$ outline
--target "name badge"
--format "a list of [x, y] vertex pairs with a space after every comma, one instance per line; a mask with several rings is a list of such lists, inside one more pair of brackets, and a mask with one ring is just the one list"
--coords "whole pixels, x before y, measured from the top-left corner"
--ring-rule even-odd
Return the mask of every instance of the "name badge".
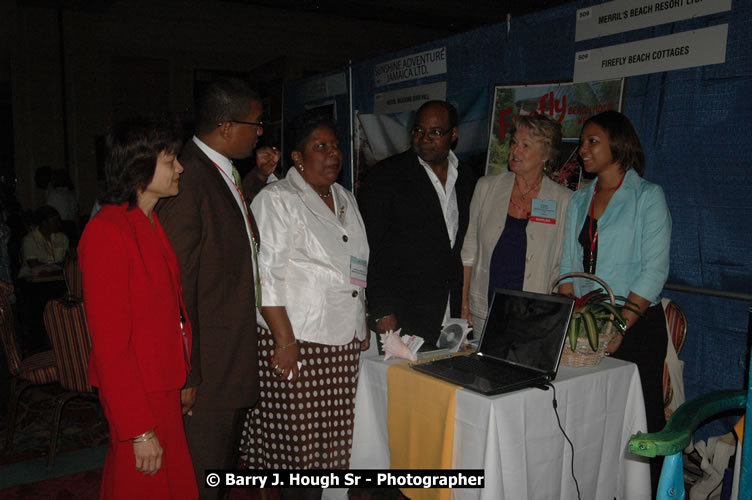
[[556, 200], [545, 200], [536, 198], [532, 200], [532, 206], [529, 221], [548, 224], [556, 224]]
[[367, 283], [366, 281], [367, 275], [367, 262], [368, 261], [351, 256], [350, 269], [350, 283], [361, 287], [365, 288]]

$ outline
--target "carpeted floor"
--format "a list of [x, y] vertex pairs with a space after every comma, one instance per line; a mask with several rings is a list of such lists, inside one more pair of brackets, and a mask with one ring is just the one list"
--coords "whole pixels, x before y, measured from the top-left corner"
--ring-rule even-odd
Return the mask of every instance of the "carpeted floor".
[[25, 499], [34, 500], [96, 500], [98, 496], [102, 470], [96, 469], [47, 480], [0, 490], [0, 498], [7, 500]]
[[[102, 469], [97, 469], [82, 472], [27, 485], [22, 485], [0, 491], [0, 498], [7, 500], [27, 499], [32, 500], [96, 500], [98, 495]], [[386, 489], [384, 490], [351, 490], [349, 500], [410, 500], [403, 496], [395, 489]], [[261, 490], [249, 488], [245, 489], [233, 488], [230, 492], [229, 500], [262, 500]], [[266, 500], [280, 500], [275, 489], [266, 489]]]
[[[40, 500], [96, 500], [98, 496], [102, 469], [96, 469], [38, 482], [26, 485], [21, 485], [0, 491], [0, 497], [4, 500], [29, 499]], [[256, 489], [231, 489], [230, 500], [261, 500], [260, 492]], [[280, 500], [275, 490], [267, 490], [267, 500]]]
[[[20, 462], [47, 455], [49, 450], [51, 426], [55, 405], [55, 397], [63, 391], [58, 385], [30, 387], [23, 393], [20, 401], [13, 442], [10, 452], [4, 449], [7, 430], [7, 411], [0, 415], [0, 444], [3, 448], [0, 452], [0, 466]], [[98, 403], [83, 399], [72, 399], [65, 406], [62, 413], [59, 433], [57, 439], [57, 453], [106, 445], [108, 440], [108, 428], [107, 423], [98, 407]]]
[[[52, 420], [56, 396], [63, 391], [58, 385], [28, 388], [21, 398], [12, 449], [8, 452], [0, 448], [0, 498], [4, 500], [26, 499], [37, 500], [97, 500], [108, 437], [107, 423], [95, 402], [77, 398], [68, 402], [63, 410], [57, 447], [56, 462], [52, 469], [46, 466], [50, 440], [50, 424]], [[351, 500], [406, 500], [396, 489], [379, 490], [350, 490]], [[230, 494], [230, 500], [261, 500], [261, 490], [233, 488]], [[7, 428], [7, 411], [0, 413], [0, 447], [4, 447]], [[280, 500], [275, 489], [267, 489], [266, 500]]]
[[108, 437], [108, 426], [96, 402], [83, 399], [72, 399], [65, 406], [61, 416], [60, 429], [58, 433], [55, 465], [47, 468], [47, 457], [49, 452], [51, 425], [54, 414], [55, 398], [64, 391], [57, 385], [29, 387], [21, 396], [11, 451], [5, 449], [8, 421], [7, 410], [0, 413], [0, 499], [96, 499]]

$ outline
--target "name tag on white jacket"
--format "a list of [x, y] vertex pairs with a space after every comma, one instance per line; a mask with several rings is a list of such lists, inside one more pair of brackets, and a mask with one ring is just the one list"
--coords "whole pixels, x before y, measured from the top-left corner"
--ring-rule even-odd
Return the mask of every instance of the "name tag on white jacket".
[[354, 256], [351, 256], [350, 269], [350, 283], [361, 287], [365, 288], [367, 284], [366, 280], [367, 278], [367, 261], [363, 259], [360, 259]]

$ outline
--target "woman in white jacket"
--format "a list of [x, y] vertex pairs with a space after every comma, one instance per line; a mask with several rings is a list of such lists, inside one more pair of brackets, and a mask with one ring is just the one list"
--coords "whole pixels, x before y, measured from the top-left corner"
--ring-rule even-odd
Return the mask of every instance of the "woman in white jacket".
[[567, 206], [572, 192], [548, 178], [543, 171], [557, 160], [562, 138], [560, 123], [542, 114], [515, 117], [510, 142], [508, 172], [483, 177], [477, 183], [470, 206], [470, 219], [461, 254], [464, 270], [462, 317], [471, 321], [475, 330], [480, 333], [486, 318], [491, 296], [496, 288], [503, 288], [546, 293], [551, 281], [558, 276]]
[[[258, 404], [248, 414], [241, 449], [248, 468], [347, 469], [352, 438], [354, 402], [360, 351], [368, 348], [369, 340], [365, 314], [366, 273], [369, 250], [364, 227], [354, 196], [335, 182], [343, 164], [333, 124], [308, 111], [292, 123], [293, 150], [291, 155], [294, 165], [284, 179], [266, 187], [253, 199], [252, 208], [262, 241], [259, 253], [259, 271], [262, 293], [261, 313], [269, 328], [258, 327], [261, 392]], [[281, 498], [318, 498], [322, 490], [281, 490]]]

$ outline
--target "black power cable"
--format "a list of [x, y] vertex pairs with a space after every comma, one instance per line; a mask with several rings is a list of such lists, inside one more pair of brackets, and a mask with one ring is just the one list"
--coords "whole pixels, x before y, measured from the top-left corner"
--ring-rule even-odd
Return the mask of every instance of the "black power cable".
[[581, 500], [581, 495], [577, 479], [576, 478], [574, 470], [574, 447], [572, 442], [566, 433], [564, 429], [561, 424], [560, 418], [558, 412], [558, 405], [556, 397], [556, 390], [553, 384], [549, 383], [545, 385], [547, 385], [553, 389], [553, 395], [552, 404], [558, 425], [567, 442], [568, 442], [571, 449], [571, 474], [575, 484], [577, 491], [577, 496], [579, 500]]

